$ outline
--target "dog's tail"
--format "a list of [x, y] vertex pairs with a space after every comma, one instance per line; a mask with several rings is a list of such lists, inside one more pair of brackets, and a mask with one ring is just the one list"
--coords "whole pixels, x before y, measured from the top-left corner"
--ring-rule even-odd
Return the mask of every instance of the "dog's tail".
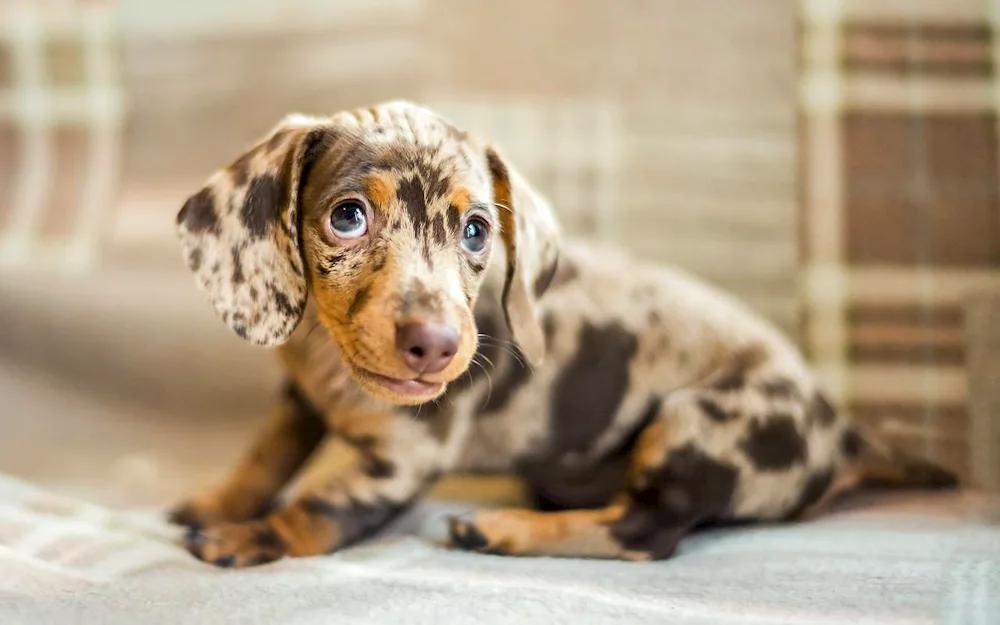
[[956, 474], [948, 469], [931, 461], [893, 447], [877, 432], [860, 424], [853, 423], [843, 432], [842, 449], [848, 462], [856, 470], [858, 488], [894, 489], [929, 489], [939, 490], [956, 488], [960, 485]]

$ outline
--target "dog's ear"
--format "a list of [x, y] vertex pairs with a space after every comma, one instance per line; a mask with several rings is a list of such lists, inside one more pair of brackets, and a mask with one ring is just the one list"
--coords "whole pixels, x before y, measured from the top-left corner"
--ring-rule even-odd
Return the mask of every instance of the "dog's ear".
[[486, 148], [486, 158], [492, 180], [494, 199], [498, 209], [507, 265], [502, 298], [502, 303], [508, 326], [519, 348], [531, 364], [538, 365], [545, 354], [545, 340], [535, 301], [546, 288], [555, 271], [558, 258], [558, 225], [553, 212], [547, 201], [526, 182], [523, 178], [495, 148], [491, 146]]
[[226, 168], [213, 174], [202, 189], [188, 199], [177, 215], [177, 227], [188, 265], [218, 314], [238, 335], [256, 345], [275, 346], [286, 341], [301, 319], [307, 298], [307, 282], [299, 238], [299, 194], [304, 172], [309, 164], [324, 147], [330, 128], [320, 121], [298, 116], [288, 116], [261, 141]]

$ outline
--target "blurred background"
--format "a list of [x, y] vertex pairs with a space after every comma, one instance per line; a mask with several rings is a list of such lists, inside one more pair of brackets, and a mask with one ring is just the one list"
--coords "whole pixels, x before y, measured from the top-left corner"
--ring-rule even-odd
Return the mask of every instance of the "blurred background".
[[942, 461], [980, 487], [1000, 490], [1000, 212], [997, 153], [1000, 100], [1000, 6], [988, 0], [514, 0], [487, 3], [456, 0], [119, 0], [0, 0], [0, 471], [112, 505], [164, 503], [225, 470], [267, 410], [280, 374], [271, 354], [245, 344], [217, 320], [181, 260], [173, 224], [177, 209], [214, 169], [227, 163], [287, 112], [326, 113], [392, 98], [414, 99], [499, 142], [532, 181], [551, 197], [570, 233], [617, 242], [648, 259], [676, 263], [739, 295], [800, 342], [838, 403], [860, 419], [884, 426], [898, 443]]

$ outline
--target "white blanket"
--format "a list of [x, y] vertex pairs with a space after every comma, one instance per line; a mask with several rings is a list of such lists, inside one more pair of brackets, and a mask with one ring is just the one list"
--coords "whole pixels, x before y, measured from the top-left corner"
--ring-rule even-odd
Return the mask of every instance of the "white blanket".
[[195, 561], [174, 543], [178, 531], [158, 520], [156, 511], [117, 512], [48, 494], [8, 478], [0, 478], [0, 625], [91, 624], [154, 625], [252, 623], [311, 624], [603, 624], [897, 624], [1000, 625], [1000, 534], [996, 503], [966, 494], [915, 505], [897, 504], [839, 512], [810, 523], [711, 531], [688, 539], [675, 559], [652, 564], [556, 559], [518, 559], [453, 552], [437, 546], [444, 514], [455, 504], [429, 504], [415, 511], [384, 537], [332, 556], [282, 561], [252, 570], [217, 570]]

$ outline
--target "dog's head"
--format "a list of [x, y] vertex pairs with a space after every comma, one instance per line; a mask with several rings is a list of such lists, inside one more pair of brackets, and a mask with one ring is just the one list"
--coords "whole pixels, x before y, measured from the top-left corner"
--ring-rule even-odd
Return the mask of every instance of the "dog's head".
[[555, 269], [558, 229], [549, 206], [496, 151], [429, 110], [403, 102], [390, 102], [374, 108], [340, 113], [328, 118], [287, 117], [256, 145], [210, 179], [180, 210], [177, 221], [187, 263], [220, 316], [240, 337], [260, 346], [278, 346], [287, 340], [301, 320], [308, 298], [313, 296], [320, 321], [339, 346], [356, 379], [372, 394], [401, 405], [432, 400], [467, 369], [478, 345], [473, 309], [496, 247], [504, 257], [503, 305], [512, 334], [529, 361], [537, 362], [544, 354], [544, 340], [535, 308], [535, 298]]

